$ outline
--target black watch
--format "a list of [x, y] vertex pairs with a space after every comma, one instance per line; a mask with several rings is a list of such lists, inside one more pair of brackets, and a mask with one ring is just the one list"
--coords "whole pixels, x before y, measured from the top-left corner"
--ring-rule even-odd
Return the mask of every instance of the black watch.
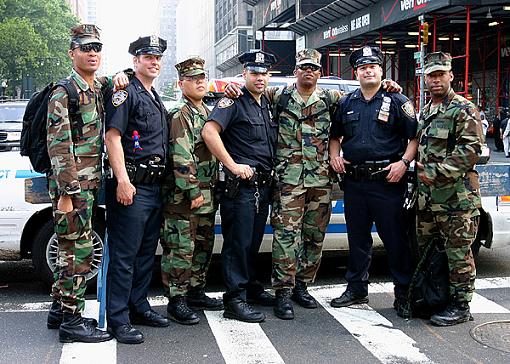
[[407, 168], [409, 168], [411, 162], [407, 159], [405, 158], [401, 158], [401, 159], [404, 163]]

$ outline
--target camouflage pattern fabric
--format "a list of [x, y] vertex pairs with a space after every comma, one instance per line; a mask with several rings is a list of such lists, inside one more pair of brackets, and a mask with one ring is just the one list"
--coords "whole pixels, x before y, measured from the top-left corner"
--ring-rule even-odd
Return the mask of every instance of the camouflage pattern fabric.
[[[80, 99], [80, 110], [84, 125], [82, 137], [78, 138], [78, 131], [72, 128], [68, 112], [68, 96], [64, 88], [60, 87], [53, 92], [48, 105], [48, 114], [47, 133], [48, 151], [52, 167], [49, 177], [49, 194], [53, 204], [53, 212], [59, 249], [57, 267], [52, 293], [53, 299], [61, 299], [64, 312], [81, 313], [84, 306], [85, 274], [90, 271], [92, 248], [91, 236], [92, 214], [101, 177], [102, 123], [104, 119], [102, 86], [113, 86], [111, 77], [94, 79], [94, 91], [90, 88], [86, 81], [73, 69], [70, 78], [76, 86]], [[66, 214], [56, 209], [59, 196], [68, 194], [72, 198], [74, 210]]]
[[296, 58], [296, 65], [309, 64], [313, 64], [318, 66], [321, 67], [321, 53], [314, 49], [308, 48], [306, 48], [296, 53], [295, 60]]
[[80, 99], [80, 111], [83, 121], [83, 136], [78, 138], [79, 130], [72, 130], [71, 123], [68, 112], [68, 95], [63, 87], [59, 87], [52, 93], [48, 106], [47, 141], [52, 170], [50, 176], [50, 190], [57, 189], [58, 195], [78, 193], [83, 188], [98, 188], [101, 176], [101, 163], [100, 159], [102, 144], [102, 121], [104, 117], [103, 95], [100, 91], [103, 83], [111, 83], [110, 79], [95, 79], [95, 90], [91, 89], [87, 83], [74, 69], [70, 78], [76, 86]]
[[417, 160], [425, 166], [421, 173], [434, 183], [430, 187], [418, 179], [418, 242], [422, 247], [434, 238], [444, 241], [449, 262], [451, 293], [460, 301], [471, 301], [476, 271], [470, 246], [476, 237], [478, 209], [481, 205], [478, 176], [473, 169], [480, 155], [483, 137], [480, 114], [473, 104], [450, 89], [443, 103], [433, 107], [431, 103], [426, 105], [421, 113], [417, 136], [419, 143]]
[[[292, 92], [287, 108], [281, 114], [279, 118], [277, 151], [276, 156], [276, 173], [280, 182], [296, 185], [304, 183], [304, 187], [320, 187], [328, 185], [330, 181], [328, 144], [331, 121], [330, 113], [325, 110], [327, 106], [323, 99], [326, 95], [323, 90], [317, 88], [305, 103], [299, 94], [295, 85], [290, 87]], [[266, 94], [275, 109], [284, 88], [268, 88]], [[340, 99], [340, 93], [333, 91], [329, 93], [331, 106]]]
[[94, 207], [94, 202], [97, 196], [97, 190], [85, 190], [72, 195], [73, 211], [66, 213], [57, 209], [57, 199], [53, 201], [54, 221], [58, 242], [58, 249], [57, 268], [54, 274], [55, 282], [52, 287], [52, 297], [62, 303], [62, 310], [74, 314], [83, 312], [85, 301], [86, 280], [85, 275], [90, 272], [93, 257], [92, 232], [92, 218]]
[[323, 242], [331, 214], [331, 185], [320, 187], [304, 187], [303, 184], [296, 186], [289, 184], [282, 184], [276, 192], [272, 211], [271, 220], [274, 231], [272, 251], [273, 268], [272, 273], [272, 284], [274, 288], [293, 287], [296, 279], [306, 283], [313, 282], [321, 262]]
[[171, 121], [169, 150], [171, 161], [172, 172], [165, 180], [162, 186], [162, 190], [165, 213], [192, 213], [190, 206], [192, 200], [202, 195], [204, 196], [204, 203], [200, 208], [193, 210], [193, 214], [207, 214], [217, 210], [212, 197], [213, 185], [216, 181], [218, 164], [216, 158], [211, 154], [201, 136], [201, 131], [207, 119], [209, 112], [204, 103], [202, 110], [198, 109], [184, 96], [177, 105], [168, 113], [173, 116]]
[[206, 73], [204, 69], [205, 62], [206, 61], [199, 57], [192, 57], [181, 62], [175, 65], [176, 70], [177, 69], [179, 77], [191, 77], [197, 75], [205, 74]]
[[162, 271], [168, 275], [169, 293], [170, 297], [181, 296], [186, 295], [189, 290], [201, 290], [205, 287], [206, 281], [206, 277], [212, 254], [215, 235], [214, 231], [215, 213], [197, 215], [177, 214], [171, 217], [166, 216], [163, 228], [163, 238], [161, 242], [163, 253], [161, 264]]
[[[173, 171], [162, 185], [162, 192], [164, 204], [164, 219], [163, 238], [161, 242], [163, 249], [163, 255], [161, 264], [163, 276], [168, 275], [170, 296], [185, 295], [190, 288], [203, 288], [212, 252], [214, 241], [214, 220], [217, 207], [213, 199], [213, 186], [217, 177], [217, 161], [207, 148], [200, 134], [210, 112], [204, 103], [201, 111], [196, 107], [184, 96], [169, 114], [173, 116], [171, 122], [169, 149]], [[190, 207], [191, 201], [201, 195], [205, 198], [202, 206], [192, 211]]]

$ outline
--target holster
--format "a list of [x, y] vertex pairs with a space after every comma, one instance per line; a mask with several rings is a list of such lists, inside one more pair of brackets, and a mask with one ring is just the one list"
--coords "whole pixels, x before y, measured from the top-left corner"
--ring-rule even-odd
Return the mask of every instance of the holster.
[[225, 172], [225, 181], [223, 193], [229, 198], [234, 198], [238, 195], [239, 191], [239, 185], [241, 182], [241, 177], [237, 176], [233, 173], [228, 170], [227, 168], [223, 167], [223, 171]]
[[137, 164], [126, 161], [126, 170], [129, 177], [131, 183], [135, 184], [156, 184], [161, 182], [164, 176], [165, 166], [162, 161], [160, 157], [152, 157], [145, 162], [141, 162]]

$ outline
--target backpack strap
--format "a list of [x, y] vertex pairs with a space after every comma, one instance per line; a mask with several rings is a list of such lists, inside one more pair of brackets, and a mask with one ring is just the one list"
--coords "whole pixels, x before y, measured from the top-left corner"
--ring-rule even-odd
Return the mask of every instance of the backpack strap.
[[82, 116], [80, 110], [80, 102], [78, 93], [76, 89], [71, 80], [66, 78], [59, 81], [54, 87], [58, 87], [59, 86], [64, 87], [68, 95], [68, 108], [72, 126], [78, 133], [78, 140], [83, 137], [83, 132], [84, 124]]
[[274, 120], [277, 124], [279, 121], [280, 115], [287, 107], [292, 94], [292, 90], [289, 86], [284, 86], [284, 87], [281, 94], [275, 109], [274, 112]]

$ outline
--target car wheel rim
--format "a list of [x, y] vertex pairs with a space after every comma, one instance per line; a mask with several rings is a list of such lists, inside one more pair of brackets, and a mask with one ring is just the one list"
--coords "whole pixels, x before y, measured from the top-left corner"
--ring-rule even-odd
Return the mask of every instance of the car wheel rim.
[[[103, 246], [103, 242], [100, 236], [93, 230], [92, 235], [93, 255], [91, 267], [91, 271], [85, 275], [86, 279], [89, 280], [93, 278], [98, 274], [98, 270], [101, 262], [102, 256]], [[47, 245], [46, 254], [46, 258], [47, 264], [50, 268], [53, 273], [56, 269], [56, 264], [58, 256], [58, 243], [56, 234], [53, 234], [50, 239], [49, 243]]]

